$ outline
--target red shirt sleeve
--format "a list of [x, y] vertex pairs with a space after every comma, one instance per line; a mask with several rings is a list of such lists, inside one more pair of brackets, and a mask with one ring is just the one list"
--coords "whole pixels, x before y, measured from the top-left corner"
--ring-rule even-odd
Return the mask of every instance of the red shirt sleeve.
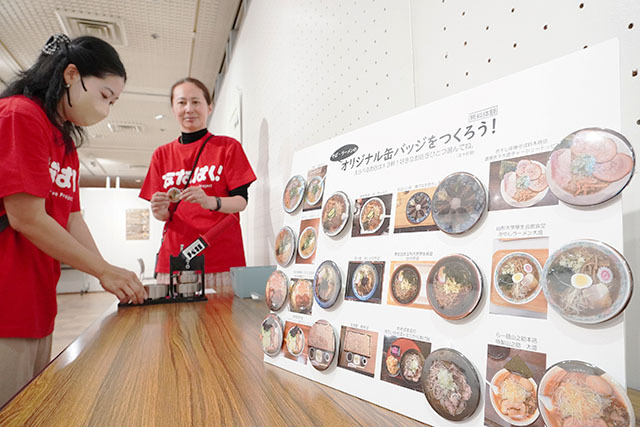
[[0, 198], [17, 193], [26, 193], [43, 198], [48, 195], [52, 185], [52, 181], [49, 170], [50, 152], [50, 145], [52, 137], [52, 128], [42, 110], [32, 101], [25, 99], [16, 100], [14, 105], [4, 110], [0, 116], [0, 171]]
[[225, 171], [228, 189], [232, 190], [247, 184], [251, 183], [257, 179], [247, 158], [240, 143], [236, 140], [232, 138], [229, 138], [230, 141], [225, 161], [225, 167], [228, 169]]

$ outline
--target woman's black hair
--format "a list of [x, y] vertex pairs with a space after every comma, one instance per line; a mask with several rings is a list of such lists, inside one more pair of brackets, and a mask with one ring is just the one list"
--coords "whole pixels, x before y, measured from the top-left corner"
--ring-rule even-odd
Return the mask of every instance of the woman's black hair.
[[83, 144], [86, 137], [84, 129], [68, 121], [63, 121], [57, 111], [60, 100], [65, 96], [66, 90], [63, 74], [69, 64], [74, 64], [82, 77], [92, 76], [102, 78], [111, 75], [122, 77], [126, 80], [126, 72], [117, 52], [110, 44], [98, 38], [90, 36], [81, 36], [70, 41], [63, 36], [66, 41], [61, 41], [60, 35], [50, 38], [35, 64], [25, 71], [20, 73], [14, 81], [0, 94], [0, 98], [18, 95], [23, 95], [31, 99], [36, 99], [40, 101], [47, 116], [53, 125], [57, 127], [62, 133], [62, 141], [68, 153]]

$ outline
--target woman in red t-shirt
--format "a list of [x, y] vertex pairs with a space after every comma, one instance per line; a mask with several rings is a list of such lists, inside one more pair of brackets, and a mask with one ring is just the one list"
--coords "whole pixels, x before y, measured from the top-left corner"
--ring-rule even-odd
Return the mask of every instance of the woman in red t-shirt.
[[158, 148], [153, 154], [149, 170], [141, 189], [140, 197], [151, 202], [152, 213], [156, 219], [166, 222], [156, 269], [158, 283], [169, 283], [170, 256], [179, 256], [181, 246], [187, 247], [202, 235], [210, 246], [204, 250], [205, 262], [205, 287], [229, 286], [230, 282], [229, 267], [246, 266], [238, 213], [246, 208], [248, 198], [247, 189], [256, 177], [239, 142], [232, 138], [212, 135], [206, 129], [207, 119], [212, 111], [211, 98], [205, 85], [197, 79], [185, 78], [175, 83], [171, 89], [171, 100], [172, 110], [180, 126], [182, 133], [177, 139]]
[[93, 37], [80, 37], [71, 41], [66, 35], [55, 35], [47, 42], [35, 64], [20, 75], [0, 95], [0, 227], [0, 364], [0, 407], [49, 362], [51, 351], [51, 335], [57, 310], [56, 287], [60, 274], [60, 261], [97, 277], [104, 289], [114, 294], [123, 302], [142, 303], [147, 295], [135, 273], [111, 265], [102, 258], [80, 211], [78, 180], [79, 163], [74, 140], [81, 142], [83, 138], [82, 126], [93, 125], [104, 119], [125, 85], [126, 73], [116, 51], [108, 43]]

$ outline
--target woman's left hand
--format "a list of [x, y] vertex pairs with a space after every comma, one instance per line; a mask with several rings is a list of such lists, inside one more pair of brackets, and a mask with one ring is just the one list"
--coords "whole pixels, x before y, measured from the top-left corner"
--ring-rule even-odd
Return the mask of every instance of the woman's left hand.
[[203, 209], [214, 209], [216, 205], [215, 197], [207, 195], [203, 189], [199, 186], [190, 186], [181, 192], [180, 199], [192, 203], [196, 203], [200, 205]]

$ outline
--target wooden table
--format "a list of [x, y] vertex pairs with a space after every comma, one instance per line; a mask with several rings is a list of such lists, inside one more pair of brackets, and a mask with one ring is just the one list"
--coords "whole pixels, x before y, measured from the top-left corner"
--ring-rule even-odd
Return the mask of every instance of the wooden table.
[[268, 311], [265, 302], [234, 298], [230, 290], [223, 290], [205, 302], [133, 307], [108, 312], [88, 329], [0, 411], [0, 426], [29, 425], [106, 425], [110, 426], [131, 425], [187, 426], [216, 425], [395, 425], [422, 425], [413, 420], [263, 362], [263, 354], [259, 339], [259, 326]]

